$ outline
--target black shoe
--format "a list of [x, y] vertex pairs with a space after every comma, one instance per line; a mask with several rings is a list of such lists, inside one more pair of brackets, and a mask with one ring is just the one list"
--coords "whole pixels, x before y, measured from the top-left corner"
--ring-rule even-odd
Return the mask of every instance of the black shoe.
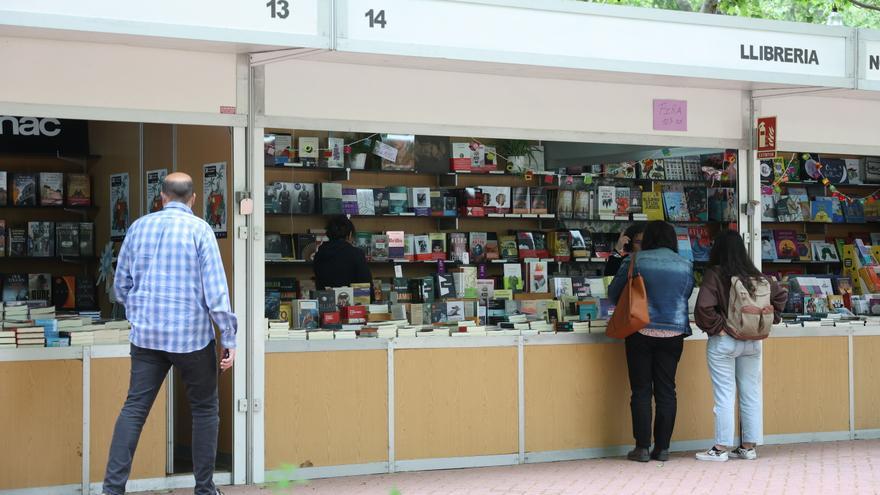
[[649, 462], [650, 458], [649, 453], [647, 448], [640, 448], [636, 447], [627, 454], [627, 459], [632, 461], [641, 462]]
[[669, 460], [669, 453], [668, 449], [654, 449], [651, 453], [650, 458], [658, 461], [665, 462]]

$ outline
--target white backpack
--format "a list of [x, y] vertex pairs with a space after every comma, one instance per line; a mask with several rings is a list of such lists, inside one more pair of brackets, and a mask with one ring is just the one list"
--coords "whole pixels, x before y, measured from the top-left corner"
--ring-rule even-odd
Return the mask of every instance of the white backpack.
[[732, 276], [731, 285], [726, 323], [740, 340], [760, 340], [768, 337], [772, 328], [774, 317], [774, 309], [771, 303], [771, 296], [772, 288], [770, 282], [764, 277], [753, 279], [754, 289], [754, 295], [750, 294], [738, 276]]

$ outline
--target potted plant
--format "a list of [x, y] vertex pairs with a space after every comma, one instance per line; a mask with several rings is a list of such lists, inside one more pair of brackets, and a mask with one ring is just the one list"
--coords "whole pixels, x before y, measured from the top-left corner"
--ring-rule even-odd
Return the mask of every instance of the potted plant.
[[350, 160], [349, 164], [351, 169], [364, 169], [366, 166], [366, 162], [369, 155], [372, 152], [373, 140], [374, 139], [370, 138], [365, 140], [360, 140], [351, 145], [350, 146]]
[[513, 173], [520, 173], [537, 163], [534, 154], [534, 147], [529, 141], [523, 140], [505, 140], [500, 143], [500, 153], [507, 159], [509, 166], [509, 171]]

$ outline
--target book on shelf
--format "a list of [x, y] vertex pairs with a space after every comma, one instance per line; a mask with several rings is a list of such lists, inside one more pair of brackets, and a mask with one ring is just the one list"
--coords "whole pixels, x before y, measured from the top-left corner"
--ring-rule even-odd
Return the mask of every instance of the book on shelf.
[[866, 223], [865, 209], [863, 205], [860, 201], [853, 201], [851, 202], [843, 202], [844, 214], [846, 223]]
[[438, 298], [445, 299], [453, 297], [457, 297], [453, 275], [448, 273], [434, 273], [435, 288], [435, 292]]
[[775, 240], [774, 238], [772, 229], [762, 229], [761, 238], [761, 256], [762, 260], [773, 260], [777, 259]]
[[52, 278], [50, 273], [32, 273], [28, 275], [28, 299], [32, 301], [41, 300], [52, 301]]
[[[788, 187], [787, 193], [791, 202], [789, 205], [789, 213], [796, 216], [795, 221], [806, 221], [812, 219], [810, 200], [806, 188], [802, 187]], [[795, 203], [799, 205], [800, 209], [800, 213], [799, 215], [794, 211], [793, 206]]]
[[690, 222], [708, 222], [708, 211], [709, 213], [707, 190], [705, 187], [685, 187], [685, 193]]
[[517, 239], [515, 235], [502, 235], [499, 239], [499, 243], [500, 259], [508, 261], [518, 261], [519, 255], [517, 245]]
[[832, 200], [831, 204], [832, 206], [832, 214], [831, 219], [832, 223], [843, 223], [846, 221], [845, 219], [843, 207], [843, 202], [835, 198], [831, 198]]
[[8, 205], [8, 192], [9, 188], [8, 179], [8, 172], [4, 171], [0, 171], [0, 206], [4, 206], [4, 207]]
[[471, 143], [465, 142], [453, 142], [450, 147], [451, 155], [449, 161], [452, 171], [465, 171], [469, 172], [473, 170], [475, 161], [478, 167], [481, 162], [479, 159], [479, 151], [471, 148]]
[[690, 156], [685, 156], [681, 158], [684, 171], [684, 180], [691, 181], [700, 181], [704, 179], [701, 167], [701, 157], [698, 155], [692, 155]]
[[799, 261], [812, 261], [812, 256], [809, 242], [806, 234], [797, 233], [796, 236], [796, 247]]
[[554, 258], [556, 261], [565, 262], [570, 261], [572, 255], [571, 250], [571, 239], [569, 231], [555, 231], [548, 234], [548, 240], [550, 251], [550, 257]]
[[56, 246], [58, 256], [65, 257], [80, 257], [79, 223], [75, 222], [60, 222], [56, 224]]
[[296, 259], [296, 254], [294, 246], [295, 243], [293, 234], [284, 234], [284, 233], [280, 235], [281, 250], [280, 255], [282, 259]]
[[628, 211], [634, 215], [643, 215], [642, 206], [642, 195], [643, 193], [640, 186], [633, 185], [630, 189], [629, 209]]
[[584, 235], [580, 230], [573, 229], [575, 230], [569, 230], [570, 246], [571, 256], [574, 258], [588, 258], [591, 254]]
[[414, 187], [410, 189], [410, 194], [409, 203], [412, 210], [417, 216], [430, 216], [430, 189], [422, 187]]
[[321, 212], [325, 215], [339, 215], [343, 213], [342, 200], [342, 186], [340, 183], [326, 182], [321, 184]]
[[487, 232], [487, 238], [485, 248], [486, 256], [486, 260], [489, 262], [500, 259], [500, 243], [497, 232]]
[[506, 263], [503, 267], [503, 288], [507, 290], [511, 290], [515, 292], [521, 292], [524, 288], [524, 283], [522, 269], [522, 265], [517, 263]]
[[529, 197], [529, 187], [513, 187], [511, 193], [512, 196], [511, 201], [511, 205], [512, 213], [516, 214], [529, 213], [530, 202]]
[[499, 213], [503, 214], [511, 212], [511, 188], [502, 186], [480, 186], [483, 193], [484, 205], [487, 213]]
[[867, 184], [876, 184], [880, 183], [880, 157], [866, 157], [864, 167], [864, 178], [863, 182]]
[[548, 205], [547, 196], [547, 192], [545, 188], [541, 187], [532, 187], [528, 189], [529, 197], [529, 213], [538, 214], [545, 214], [548, 212], [547, 203]]
[[789, 259], [794, 260], [800, 258], [797, 241], [797, 234], [794, 230], [788, 229], [775, 229], [773, 232], [773, 237], [775, 244], [776, 259]]
[[606, 259], [611, 256], [617, 235], [614, 235], [602, 233], [591, 234], [593, 249], [596, 258]]
[[659, 220], [665, 220], [662, 192], [646, 191], [642, 192], [642, 201], [643, 205], [642, 209], [647, 218], [648, 221]]
[[388, 245], [388, 239], [386, 234], [374, 234], [371, 236], [370, 259], [373, 261], [383, 262], [389, 260]]
[[662, 159], [647, 159], [639, 162], [639, 177], [644, 179], [661, 180], [666, 179], [666, 168]]
[[573, 218], [574, 216], [574, 203], [575, 191], [570, 189], [559, 189], [557, 196], [556, 214], [558, 218], [564, 219]]
[[708, 229], [703, 225], [693, 226], [688, 227], [688, 233], [691, 245], [691, 249], [694, 261], [698, 261], [705, 262], [709, 261], [712, 242]]
[[690, 220], [690, 214], [688, 208], [687, 200], [684, 191], [680, 188], [672, 186], [667, 186], [662, 189], [663, 201], [666, 217], [671, 222], [686, 222]]
[[374, 195], [372, 189], [356, 189], [357, 203], [357, 209], [358, 207], [357, 215], [364, 216], [371, 216], [375, 215]]
[[75, 298], [78, 311], [79, 310], [94, 310], [98, 308], [96, 294], [95, 281], [93, 278], [86, 276], [78, 276], [76, 279], [76, 293]]
[[468, 234], [463, 232], [453, 232], [448, 234], [448, 238], [449, 260], [456, 262], [462, 262], [464, 258], [465, 253], [469, 253]]
[[666, 171], [666, 179], [669, 180], [683, 181], [685, 179], [683, 163], [681, 157], [672, 157], [664, 159], [664, 163]]
[[450, 171], [451, 144], [449, 138], [445, 136], [435, 136], [417, 135], [415, 138], [414, 156], [415, 164], [415, 169], [420, 172], [438, 174], [446, 173]]
[[411, 171], [415, 170], [415, 136], [410, 134], [381, 134], [381, 140], [376, 140], [373, 153], [382, 158], [380, 166], [382, 170], [399, 171]]
[[415, 235], [410, 233], [404, 233], [404, 259], [411, 262], [416, 260], [415, 241]]
[[613, 186], [603, 186], [601, 185], [597, 187], [597, 211], [600, 218], [613, 218], [617, 209], [616, 196], [616, 188]]
[[294, 153], [292, 135], [288, 134], [268, 133], [264, 135], [264, 166], [281, 166], [292, 161]]
[[444, 198], [443, 191], [431, 189], [430, 193], [430, 197], [429, 199], [431, 212], [431, 216], [436, 217], [440, 216], [444, 216]]
[[831, 223], [834, 215], [834, 203], [836, 200], [830, 197], [817, 197], [811, 201], [811, 215], [810, 217], [812, 222]]
[[688, 227], [680, 226], [675, 226], [676, 238], [677, 238], [678, 254], [682, 257], [690, 261], [694, 261], [694, 255], [692, 248]]
[[8, 251], [10, 257], [24, 257], [28, 256], [28, 241], [27, 228], [12, 226], [8, 228]]
[[392, 260], [400, 260], [405, 259], [405, 231], [387, 231], [386, 234], [388, 245], [388, 257]]
[[615, 187], [615, 208], [614, 215], [617, 217], [626, 217], [627, 219], [630, 212], [630, 187]]
[[776, 206], [777, 201], [777, 197], [771, 186], [761, 186], [761, 219], [765, 222], [776, 222], [778, 218]]
[[418, 261], [430, 261], [432, 257], [430, 238], [428, 234], [414, 235], [415, 259]]
[[[28, 274], [22, 273], [8, 273], [2, 275], [3, 301], [5, 303], [28, 300], [29, 282]], [[10, 309], [7, 307], [7, 315]]]
[[478, 288], [477, 284], [478, 276], [477, 268], [470, 266], [461, 266], [452, 270], [453, 279], [456, 290], [456, 297], [463, 298], [476, 298]]
[[431, 252], [431, 260], [447, 260], [447, 253], [446, 234], [441, 232], [433, 232], [428, 234]]
[[486, 232], [471, 232], [469, 235], [469, 256], [471, 263], [485, 263], [487, 259], [486, 254], [486, 245], [488, 240], [488, 236]]
[[730, 222], [736, 221], [738, 215], [737, 210], [736, 189], [727, 187], [708, 188], [709, 214], [709, 221]]
[[409, 207], [407, 187], [403, 186], [392, 186], [388, 188], [389, 192], [389, 214], [395, 215], [399, 215], [407, 212]]
[[12, 198], [12, 205], [21, 207], [36, 206], [36, 186], [36, 174], [32, 173], [16, 173], [13, 175]]
[[48, 222], [38, 221], [36, 222], [28, 222], [28, 235], [27, 233], [28, 255], [31, 257], [51, 257], [55, 256], [55, 239], [54, 222]]
[[298, 138], [297, 155], [296, 161], [303, 167], [312, 168], [317, 167], [319, 156], [319, 138], [304, 136]]
[[39, 172], [39, 202], [40, 206], [64, 206], [64, 174], [57, 172]]
[[864, 162], [862, 159], [854, 158], [848, 158], [843, 160], [846, 171], [847, 183], [857, 185], [864, 184]]
[[832, 244], [824, 241], [810, 241], [812, 255], [813, 261], [832, 262], [840, 262], [838, 252]]
[[593, 217], [594, 205], [594, 200], [596, 196], [595, 191], [591, 189], [577, 189], [574, 194], [573, 217], [577, 219], [589, 219]]
[[388, 215], [390, 212], [389, 192], [387, 188], [372, 188], [373, 198], [374, 215]]
[[776, 210], [777, 220], [780, 222], [802, 222], [804, 219], [798, 199], [790, 195], [780, 195], [776, 202]]
[[821, 175], [829, 180], [831, 184], [845, 184], [847, 181], [847, 169], [845, 161], [839, 158], [831, 158], [823, 157], [820, 158], [821, 170]]
[[549, 293], [549, 273], [547, 263], [543, 261], [533, 261], [528, 263], [528, 292], [533, 293]]

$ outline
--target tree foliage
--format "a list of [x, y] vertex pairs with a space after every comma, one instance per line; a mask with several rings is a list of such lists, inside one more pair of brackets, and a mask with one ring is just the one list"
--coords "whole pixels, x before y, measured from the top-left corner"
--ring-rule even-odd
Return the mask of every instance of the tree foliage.
[[822, 24], [826, 23], [833, 6], [836, 4], [846, 26], [880, 29], [880, 12], [872, 7], [880, 8], [880, 0], [858, 0], [858, 5], [848, 0], [835, 1], [831, 0], [581, 0], [600, 3], [707, 13], [776, 20]]

